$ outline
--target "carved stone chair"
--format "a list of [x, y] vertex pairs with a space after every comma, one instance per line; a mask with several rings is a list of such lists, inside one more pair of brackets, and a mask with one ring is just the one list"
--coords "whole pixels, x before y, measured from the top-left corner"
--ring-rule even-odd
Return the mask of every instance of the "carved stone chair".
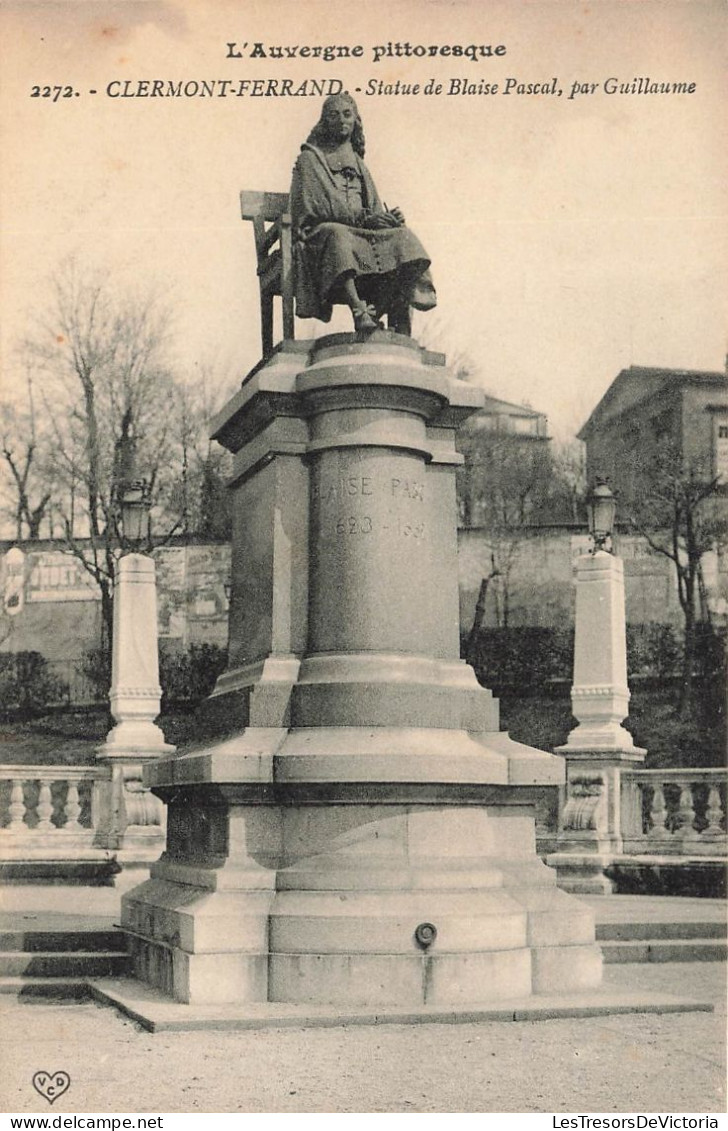
[[283, 193], [249, 191], [243, 190], [240, 195], [242, 218], [252, 222], [257, 256], [257, 272], [260, 289], [262, 354], [265, 359], [273, 352], [273, 300], [275, 296], [282, 296], [283, 339], [294, 339], [294, 291], [291, 222], [288, 195]]

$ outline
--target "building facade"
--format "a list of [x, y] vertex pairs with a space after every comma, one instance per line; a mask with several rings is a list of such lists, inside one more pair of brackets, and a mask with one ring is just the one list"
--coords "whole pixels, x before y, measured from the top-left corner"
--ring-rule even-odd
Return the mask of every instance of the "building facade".
[[577, 436], [586, 443], [587, 478], [592, 483], [598, 475], [606, 478], [619, 500], [620, 514], [624, 515], [644, 495], [647, 476], [660, 449], [668, 447], [697, 476], [708, 479], [720, 476], [728, 485], [728, 375], [724, 372], [682, 370], [632, 366], [621, 371], [595, 408]]

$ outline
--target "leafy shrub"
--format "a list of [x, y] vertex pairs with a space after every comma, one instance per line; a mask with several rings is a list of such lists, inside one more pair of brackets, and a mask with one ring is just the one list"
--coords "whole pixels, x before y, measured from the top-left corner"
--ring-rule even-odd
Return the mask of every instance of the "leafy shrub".
[[469, 658], [481, 683], [489, 687], [519, 686], [537, 691], [543, 689], [555, 680], [570, 680], [572, 675], [573, 653], [573, 629], [529, 626], [525, 627], [497, 627], [481, 629], [471, 647]]
[[648, 623], [639, 625], [628, 625], [626, 635], [628, 672], [630, 676], [637, 675], [649, 676], [661, 679], [679, 674], [682, 661], [683, 645], [679, 631], [669, 624]]
[[693, 863], [689, 865], [664, 863], [655, 864], [629, 863], [614, 863], [605, 869], [605, 875], [615, 883], [618, 894], [683, 896], [724, 899], [726, 895], [726, 876], [724, 864], [706, 861]]
[[186, 652], [170, 649], [160, 649], [160, 679], [163, 695], [163, 709], [171, 702], [187, 702], [193, 704], [199, 702], [210, 694], [219, 675], [225, 670], [227, 659], [227, 650], [213, 644], [207, 644], [191, 645]]
[[[482, 628], [471, 645], [468, 659], [473, 665], [480, 682], [489, 687], [518, 687], [538, 693], [557, 681], [572, 682], [574, 633], [572, 628], [532, 626]], [[628, 678], [640, 677], [663, 681], [680, 677], [683, 654], [683, 642], [680, 628], [669, 624], [648, 623], [641, 625], [626, 625]], [[707, 625], [699, 625], [696, 633], [695, 674], [705, 684], [718, 683], [724, 687], [726, 658], [726, 634]]]
[[22, 651], [15, 653], [0, 653], [0, 700], [4, 709], [15, 710], [26, 718], [40, 714], [49, 706], [68, 701], [68, 686], [53, 673], [48, 662], [42, 654], [36, 651]]

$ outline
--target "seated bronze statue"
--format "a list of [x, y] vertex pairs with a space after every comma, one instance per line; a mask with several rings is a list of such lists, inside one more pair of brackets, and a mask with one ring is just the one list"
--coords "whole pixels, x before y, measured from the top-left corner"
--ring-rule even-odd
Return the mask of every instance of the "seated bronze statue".
[[429, 271], [430, 259], [417, 237], [406, 226], [401, 209], [383, 206], [363, 158], [365, 146], [363, 129], [355, 101], [347, 93], [326, 98], [319, 121], [302, 147], [294, 169], [290, 197], [294, 247], [296, 316], [330, 321], [333, 304], [344, 303], [350, 307], [357, 331], [370, 331], [379, 327], [379, 319], [386, 313], [389, 327], [399, 333], [410, 334], [411, 307], [424, 311], [436, 306], [436, 294]]

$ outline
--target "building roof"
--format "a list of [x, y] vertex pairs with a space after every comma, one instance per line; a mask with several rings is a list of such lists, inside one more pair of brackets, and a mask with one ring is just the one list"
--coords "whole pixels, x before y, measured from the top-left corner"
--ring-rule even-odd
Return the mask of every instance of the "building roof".
[[686, 385], [691, 384], [722, 388], [728, 393], [728, 375], [724, 372], [633, 366], [621, 371], [606, 391], [577, 435], [580, 440], [587, 440], [594, 429], [612, 417], [617, 417], [629, 409], [661, 392], [678, 391]]
[[477, 431], [487, 428], [492, 428], [491, 421], [506, 418], [511, 419], [516, 418], [523, 422], [529, 422], [533, 426], [527, 431], [519, 431], [519, 435], [526, 437], [530, 434], [538, 439], [547, 438], [548, 428], [548, 420], [547, 415], [523, 404], [515, 404], [485, 393], [484, 406], [465, 421], [463, 427], [463, 431]]
[[481, 411], [488, 413], [494, 413], [508, 415], [530, 417], [540, 417], [545, 415], [524, 404], [516, 404], [494, 397], [486, 392], [484, 406]]

